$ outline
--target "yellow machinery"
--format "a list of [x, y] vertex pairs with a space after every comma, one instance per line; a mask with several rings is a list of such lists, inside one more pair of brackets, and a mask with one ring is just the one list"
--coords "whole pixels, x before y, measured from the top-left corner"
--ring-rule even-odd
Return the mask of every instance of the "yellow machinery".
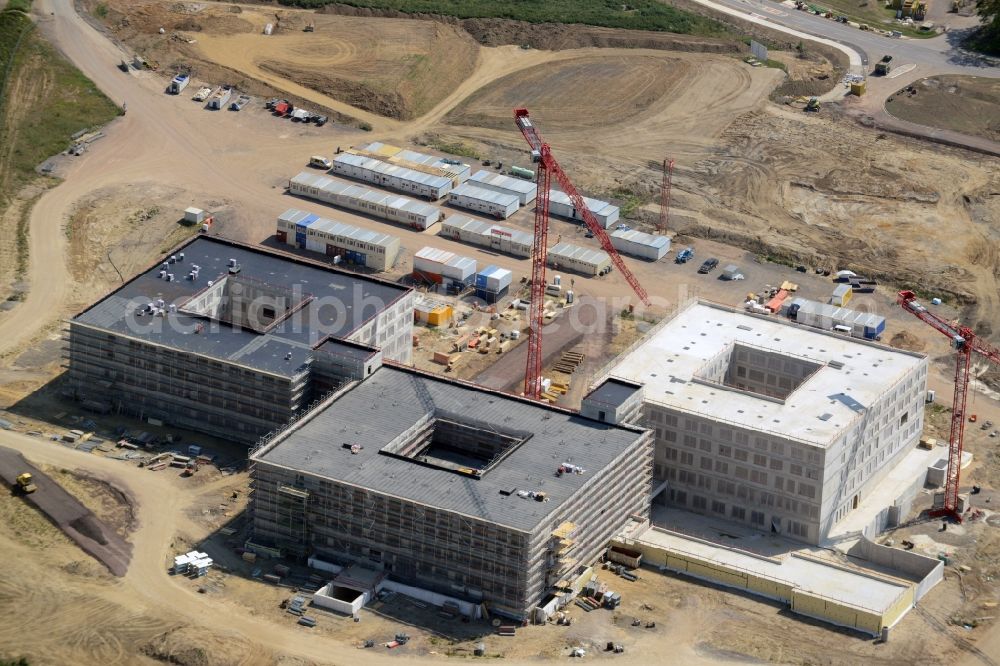
[[24, 494], [29, 494], [34, 492], [37, 490], [37, 486], [33, 482], [32, 475], [26, 472], [21, 474], [16, 478], [17, 486], [17, 490]]

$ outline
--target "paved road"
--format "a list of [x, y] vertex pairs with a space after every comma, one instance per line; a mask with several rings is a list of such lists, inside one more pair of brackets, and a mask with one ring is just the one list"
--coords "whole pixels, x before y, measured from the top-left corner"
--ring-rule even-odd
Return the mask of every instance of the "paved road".
[[962, 51], [952, 44], [960, 37], [959, 32], [946, 33], [933, 38], [923, 39], [895, 39], [873, 32], [864, 31], [769, 0], [695, 0], [701, 4], [726, 8], [737, 12], [744, 18], [760, 23], [766, 22], [774, 27], [796, 30], [806, 34], [832, 40], [859, 53], [867, 70], [868, 64], [887, 53], [894, 54], [894, 61], [900, 65], [915, 64], [918, 69], [926, 69], [922, 76], [932, 73], [950, 73], [992, 77], [1000, 77], [1000, 67], [992, 65], [983, 57]]
[[121, 577], [127, 573], [132, 547], [112, 529], [100, 520], [78, 500], [71, 495], [49, 476], [25, 460], [19, 451], [0, 446], [0, 477], [8, 486], [15, 487], [17, 475], [26, 472], [31, 473], [38, 490], [24, 497], [25, 501], [33, 505], [43, 513], [84, 551], [102, 563], [115, 575]]

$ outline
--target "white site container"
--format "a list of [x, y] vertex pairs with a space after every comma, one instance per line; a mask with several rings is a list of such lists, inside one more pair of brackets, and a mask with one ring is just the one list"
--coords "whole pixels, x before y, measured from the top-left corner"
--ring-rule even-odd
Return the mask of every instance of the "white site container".
[[650, 234], [635, 230], [615, 230], [610, 235], [611, 243], [620, 253], [654, 261], [661, 259], [669, 251], [671, 244], [670, 237]]
[[593, 276], [610, 269], [611, 261], [609, 256], [606, 252], [578, 246], [563, 242], [549, 249], [547, 256], [548, 263], [556, 268], [572, 270], [581, 274]]
[[[598, 222], [604, 229], [608, 229], [619, 220], [619, 208], [607, 202], [584, 197], [583, 201]], [[574, 208], [570, 196], [559, 190], [550, 190], [550, 214], [559, 216], [582, 222], [583, 218]]]
[[334, 158], [332, 168], [333, 173], [365, 181], [383, 187], [389, 188], [431, 200], [438, 200], [452, 190], [453, 179], [416, 170], [370, 157], [351, 153], [342, 153]]
[[449, 202], [453, 205], [489, 215], [501, 219], [506, 219], [515, 213], [519, 207], [519, 198], [515, 195], [492, 191], [467, 182], [454, 189], [449, 195]]
[[523, 206], [535, 200], [537, 193], [537, 185], [532, 182], [495, 173], [484, 170], [479, 170], [469, 178], [469, 183], [479, 187], [501, 193], [514, 195], [518, 197], [520, 205]]
[[437, 223], [441, 217], [440, 210], [429, 204], [400, 195], [377, 191], [366, 187], [337, 180], [330, 177], [308, 172], [303, 172], [289, 180], [289, 192], [298, 195], [408, 226], [422, 231]]

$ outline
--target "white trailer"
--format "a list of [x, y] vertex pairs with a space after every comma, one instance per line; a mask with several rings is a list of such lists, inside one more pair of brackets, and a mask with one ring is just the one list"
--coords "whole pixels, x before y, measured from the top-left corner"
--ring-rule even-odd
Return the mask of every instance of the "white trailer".
[[[605, 229], [612, 227], [619, 220], [619, 208], [607, 202], [584, 197], [584, 203], [594, 216], [598, 223]], [[569, 196], [564, 192], [557, 190], [550, 190], [550, 214], [582, 222], [583, 218], [575, 209]]]
[[224, 109], [231, 98], [232, 90], [230, 86], [223, 86], [218, 89], [209, 97], [207, 105], [209, 109], [218, 110]]
[[419, 230], [427, 229], [437, 223], [441, 217], [440, 210], [428, 204], [399, 195], [379, 191], [308, 172], [302, 172], [289, 181], [289, 192], [295, 194], [412, 227]]
[[537, 193], [537, 187], [535, 183], [483, 170], [479, 170], [469, 178], [469, 183], [482, 188], [505, 194], [512, 194], [518, 197], [520, 205], [524, 206], [535, 200]]
[[171, 81], [169, 88], [169, 92], [172, 94], [180, 94], [188, 85], [190, 81], [190, 76], [179, 72]]
[[515, 195], [492, 191], [467, 182], [454, 189], [449, 195], [449, 201], [452, 205], [487, 214], [500, 219], [506, 219], [515, 213], [519, 207], [519, 198]]
[[653, 261], [661, 259], [669, 251], [671, 244], [670, 237], [648, 234], [639, 230], [614, 230], [610, 235], [611, 243], [620, 253]]
[[557, 244], [548, 251], [547, 256], [548, 263], [555, 268], [563, 270], [570, 270], [582, 274], [591, 276], [602, 275], [611, 271], [611, 257], [604, 251], [581, 247], [564, 242]]
[[365, 229], [296, 209], [288, 209], [277, 218], [277, 240], [286, 244], [332, 257], [335, 263], [343, 263], [366, 266], [381, 271], [388, 270], [394, 265], [400, 250], [399, 237]]
[[335, 157], [332, 169], [334, 173], [432, 200], [437, 200], [446, 195], [453, 188], [453, 180], [447, 177], [420, 171], [363, 155], [346, 152]]

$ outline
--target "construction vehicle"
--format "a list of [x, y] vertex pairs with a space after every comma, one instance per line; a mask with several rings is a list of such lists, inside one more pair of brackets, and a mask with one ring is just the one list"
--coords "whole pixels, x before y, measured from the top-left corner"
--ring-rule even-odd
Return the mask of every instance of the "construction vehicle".
[[890, 64], [892, 60], [892, 55], [886, 55], [875, 65], [874, 74], [880, 76], [886, 76], [891, 70]]
[[939, 505], [936, 497], [931, 516], [947, 516], [960, 523], [963, 519], [962, 512], [964, 508], [959, 496], [959, 485], [966, 419], [974, 423], [976, 415], [966, 416], [967, 393], [970, 382], [972, 351], [1000, 366], [1000, 349], [983, 340], [969, 327], [945, 319], [932, 313], [916, 301], [916, 297], [913, 291], [901, 291], [898, 295], [898, 302], [900, 306], [951, 339], [952, 345], [956, 352], [956, 363], [951, 425], [950, 429], [948, 462], [943, 500]]
[[22, 494], [29, 494], [33, 493], [37, 490], [37, 486], [33, 482], [33, 478], [31, 473], [25, 472], [16, 477], [16, 490]]
[[534, 240], [532, 248], [532, 266], [528, 348], [524, 386], [524, 397], [540, 401], [542, 394], [542, 330], [545, 318], [544, 309], [546, 279], [545, 275], [548, 249], [549, 199], [553, 176], [571, 200], [576, 211], [582, 216], [587, 228], [592, 232], [642, 303], [649, 306], [650, 302], [648, 295], [619, 254], [604, 228], [599, 224], [579, 193], [551, 152], [549, 144], [545, 143], [530, 118], [527, 108], [518, 108], [513, 111], [515, 123], [531, 149], [532, 162], [537, 164], [537, 194], [534, 225]]
[[304, 33], [305, 32], [314, 32], [315, 30], [315, 23], [311, 21], [303, 28]]
[[811, 97], [807, 102], [804, 110], [808, 112], [812, 111], [813, 112], [819, 111], [820, 107], [820, 103], [818, 97]]

